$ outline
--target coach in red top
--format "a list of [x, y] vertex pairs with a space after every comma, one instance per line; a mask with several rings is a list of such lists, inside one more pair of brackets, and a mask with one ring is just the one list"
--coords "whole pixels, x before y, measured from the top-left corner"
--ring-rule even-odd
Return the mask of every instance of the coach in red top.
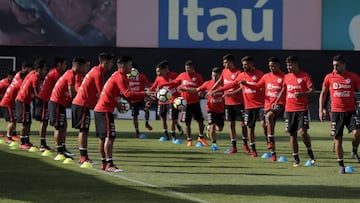
[[344, 56], [338, 55], [333, 58], [333, 72], [326, 75], [322, 85], [322, 89], [319, 100], [319, 117], [321, 121], [325, 117], [324, 110], [325, 103], [327, 92], [330, 91], [331, 105], [331, 124], [332, 122], [331, 130], [331, 134], [333, 137], [335, 145], [335, 151], [337, 160], [340, 167], [339, 173], [341, 174], [345, 173], [345, 169], [343, 157], [343, 150], [342, 146], [344, 125], [346, 126], [353, 136], [352, 147], [352, 157], [360, 164], [360, 159], [358, 154], [358, 150], [360, 133], [360, 122], [359, 118], [356, 114], [355, 97], [354, 93], [356, 89], [360, 91], [360, 79], [357, 74], [346, 70], [346, 62]]
[[286, 62], [287, 68], [289, 73], [285, 75], [282, 89], [277, 99], [274, 104], [274, 106], [278, 104], [281, 99], [282, 94], [286, 93], [285, 116], [285, 130], [290, 133], [290, 144], [293, 152], [294, 162], [295, 167], [300, 164], [300, 159], [298, 153], [298, 149], [297, 132], [299, 129], [299, 132], [307, 149], [307, 152], [312, 162], [315, 163], [315, 158], [313, 152], [311, 148], [311, 139], [308, 133], [309, 126], [308, 107], [308, 97], [314, 94], [314, 89], [312, 80], [309, 74], [299, 69], [299, 59], [295, 56], [290, 56], [286, 58]]

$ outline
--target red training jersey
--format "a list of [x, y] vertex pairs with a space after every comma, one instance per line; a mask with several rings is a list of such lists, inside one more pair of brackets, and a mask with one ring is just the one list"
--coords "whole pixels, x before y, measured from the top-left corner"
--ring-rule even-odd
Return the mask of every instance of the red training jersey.
[[61, 74], [58, 70], [57, 68], [52, 68], [48, 73], [45, 78], [41, 89], [37, 97], [43, 100], [44, 101], [48, 102], [50, 98], [51, 94], [56, 82], [60, 78]]
[[3, 78], [5, 79], [0, 80], [0, 96], [3, 96], [5, 94], [6, 90], [10, 84], [9, 79], [7, 78]]
[[122, 69], [120, 69], [112, 74], [112, 75], [107, 81], [104, 86], [103, 90], [101, 92], [100, 97], [94, 109], [94, 111], [99, 112], [113, 112], [116, 106], [118, 101], [120, 101], [121, 97], [124, 97], [129, 100], [143, 100], [145, 97], [145, 91], [140, 91], [136, 92], [130, 90], [128, 84], [128, 80], [125, 73], [124, 73]]
[[[144, 91], [145, 87], [150, 87], [151, 85], [148, 79], [145, 74], [141, 73], [139, 73], [137, 77], [134, 79], [128, 79], [128, 81], [129, 87], [131, 91]], [[143, 100], [130, 100], [131, 103], [136, 103], [141, 101]]]
[[75, 84], [75, 77], [76, 73], [71, 69], [69, 69], [62, 75], [56, 83], [53, 90], [51, 95], [50, 100], [63, 106], [67, 106], [71, 101], [72, 99], [70, 94], [69, 93], [69, 87], [74, 86]]
[[22, 83], [22, 81], [20, 77], [20, 75], [22, 72], [23, 71], [18, 71], [14, 77], [11, 83], [6, 90], [6, 91], [0, 103], [0, 106], [9, 107], [11, 107], [15, 105], [15, 99], [17, 95], [19, 90]]
[[104, 85], [104, 78], [105, 70], [103, 66], [99, 65], [98, 66], [94, 66], [86, 75], [81, 84], [78, 92], [73, 101], [73, 104], [86, 107], [90, 109], [94, 108], [99, 98], [102, 89]]
[[[234, 81], [238, 76], [241, 72], [241, 70], [240, 69], [235, 67], [233, 70], [231, 70], [227, 68], [223, 69], [219, 79], [222, 83], [220, 84], [225, 85], [235, 82]], [[241, 92], [240, 92], [227, 96], [225, 96], [225, 104], [228, 105], [237, 105], [242, 104], [244, 103], [243, 96]], [[236, 90], [240, 88], [240, 87], [237, 82], [233, 87], [224, 91], [224, 94], [226, 94]]]
[[[203, 82], [203, 78], [202, 77], [199, 73], [195, 72], [190, 75], [189, 73], [185, 72], [184, 72], [180, 74], [174, 80], [166, 84], [167, 86], [174, 87], [172, 88], [179, 86], [180, 84], [182, 88], [196, 88], [200, 86]], [[182, 91], [181, 94], [182, 97], [186, 100], [187, 104], [192, 104], [197, 103], [199, 102], [199, 98], [198, 93], [194, 93], [190, 92]]]
[[[171, 103], [175, 100], [174, 99], [181, 96], [181, 91], [179, 91], [178, 87], [174, 87], [176, 88], [170, 88], [168, 89], [172, 92], [172, 96]], [[167, 75], [168, 81], [170, 82], [175, 79], [176, 79], [176, 78], [179, 74], [175, 72], [168, 72]]]
[[[162, 88], [167, 88], [173, 95], [173, 90], [177, 88], [171, 88], [168, 86], [164, 86], [165, 83], [166, 85], [169, 81], [170, 80], [166, 77], [161, 76], [157, 76], [154, 82], [150, 88], [148, 89], [151, 91], [157, 91], [159, 86], [162, 86]], [[158, 99], [158, 104], [169, 104], [173, 103], [174, 97], [172, 97], [172, 99], [166, 102], [162, 102], [159, 100]]]
[[324, 80], [322, 85], [330, 90], [331, 104], [331, 112], [347, 112], [356, 110], [355, 97], [354, 93], [356, 89], [360, 90], [360, 79], [358, 75], [352, 72], [347, 71], [347, 72], [343, 74], [339, 74], [334, 72], [327, 74]]
[[31, 104], [31, 103], [36, 95], [36, 88], [40, 88], [40, 77], [38, 73], [34, 70], [30, 72], [29, 73], [26, 77], [25, 77], [23, 82], [20, 87], [16, 100], [18, 100], [24, 103], [25, 104]]
[[[214, 95], [208, 95], [207, 97], [207, 101], [206, 108], [207, 112], [224, 113], [224, 105], [225, 105], [223, 97], [224, 92], [219, 91], [219, 92], [214, 93]], [[214, 80], [211, 80], [204, 82], [199, 88], [200, 91], [208, 91], [214, 86], [215, 82]]]
[[[242, 91], [244, 100], [244, 105], [245, 109], [250, 109], [263, 107], [264, 105], [264, 90], [262, 87], [256, 86], [247, 86], [243, 85], [242, 87]], [[236, 83], [241, 82], [239, 81], [244, 80], [249, 84], [255, 85], [262, 77], [264, 75], [263, 72], [257, 69], [253, 69], [252, 72], [243, 72], [239, 74], [235, 81], [237, 81]]]
[[286, 92], [286, 96], [285, 111], [289, 112], [306, 111], [308, 110], [308, 97], [304, 96], [302, 97], [296, 98], [295, 93], [300, 92], [305, 92], [309, 90], [311, 88], [313, 88], [313, 83], [311, 78], [309, 74], [303, 71], [299, 71], [297, 74], [291, 73], [286, 74], [284, 77], [283, 88], [285, 88]]

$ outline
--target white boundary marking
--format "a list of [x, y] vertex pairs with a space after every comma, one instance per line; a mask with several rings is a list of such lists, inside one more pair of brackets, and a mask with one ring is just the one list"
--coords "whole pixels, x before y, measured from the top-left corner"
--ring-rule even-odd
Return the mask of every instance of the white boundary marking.
[[[120, 175], [120, 174], [124, 172], [116, 173], [108, 172], [97, 169], [91, 168], [89, 168], [89, 169], [98, 173], [104, 174], [113, 177], [121, 179], [134, 183], [139, 184], [144, 186], [153, 188], [161, 190], [167, 192], [185, 199], [201, 203], [209, 203], [208, 201], [202, 200], [198, 198], [187, 195], [187, 194], [164, 188], [163, 187], [151, 184], [141, 181]], [[115, 175], [115, 174], [119, 174], [119, 175]]]

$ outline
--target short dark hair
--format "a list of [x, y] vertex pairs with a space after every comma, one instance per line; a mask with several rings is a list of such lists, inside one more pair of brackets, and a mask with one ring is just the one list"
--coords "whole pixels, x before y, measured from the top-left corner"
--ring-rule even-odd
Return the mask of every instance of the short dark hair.
[[192, 60], [189, 60], [185, 62], [185, 66], [189, 66], [194, 67], [194, 64]]
[[83, 59], [85, 58], [79, 57], [74, 57], [72, 61], [72, 64], [80, 64], [81, 65], [86, 64], [87, 60]]
[[10, 76], [15, 76], [16, 72], [12, 70], [10, 70], [7, 75]]
[[113, 54], [103, 52], [99, 54], [99, 61], [102, 62], [108, 60], [113, 60], [115, 58]]
[[168, 61], [166, 60], [162, 60], [158, 65], [162, 64], [166, 66], [169, 66], [170, 65]]
[[24, 61], [21, 66], [23, 68], [28, 67], [32, 68], [33, 66], [30, 62]]
[[226, 54], [225, 57], [224, 55], [222, 59], [225, 60], [227, 60], [232, 62], [236, 61], [235, 60], [234, 56], [230, 54]]
[[38, 59], [34, 62], [34, 67], [37, 71], [37, 69], [41, 69], [45, 67], [46, 67], [47, 62], [46, 61], [45, 59], [40, 58]]
[[131, 57], [127, 56], [122, 56], [121, 58], [117, 59], [117, 64], [120, 64], [118, 65], [122, 64], [126, 64], [133, 61]]
[[54, 61], [56, 66], [58, 63], [62, 63], [61, 64], [65, 62], [66, 61], [65, 57], [61, 56], [57, 56], [57, 58], [56, 56]]
[[286, 59], [286, 63], [297, 63], [298, 65], [299, 61], [298, 57], [294, 56], [288, 56]]
[[280, 65], [280, 60], [278, 58], [274, 57], [270, 57], [268, 60], [268, 62], [270, 62], [279, 63]]
[[333, 57], [333, 61], [337, 61], [342, 63], [346, 63], [346, 62], [345, 58], [341, 55], [337, 55]]
[[246, 61], [253, 62], [254, 60], [255, 59], [251, 56], [246, 56], [242, 58], [241, 61], [241, 62]]
[[160, 63], [155, 67], [161, 69], [166, 69], [167, 67], [166, 63]]
[[221, 72], [221, 69], [218, 67], [214, 67], [213, 69], [212, 67], [212, 72], [219, 73]]

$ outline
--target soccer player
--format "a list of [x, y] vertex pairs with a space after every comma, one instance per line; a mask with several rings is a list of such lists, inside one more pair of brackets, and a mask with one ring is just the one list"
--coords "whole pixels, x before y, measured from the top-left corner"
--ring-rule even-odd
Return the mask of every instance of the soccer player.
[[15, 99], [17, 95], [23, 80], [27, 74], [31, 71], [33, 65], [27, 62], [23, 62], [22, 65], [22, 70], [18, 71], [15, 75], [11, 83], [6, 90], [6, 91], [0, 103], [0, 106], [2, 106], [4, 110], [4, 117], [7, 122], [9, 122], [7, 128], [6, 143], [10, 144], [14, 140], [16, 131], [16, 116]]
[[[219, 91], [213, 94], [214, 95], [207, 94], [207, 102], [206, 106], [208, 121], [209, 131], [209, 135], [212, 142], [210, 150], [218, 150], [220, 149], [217, 144], [216, 131], [222, 131], [222, 130], [224, 126], [224, 105], [223, 92]], [[199, 87], [197, 88], [183, 88], [183, 91], [196, 92], [205, 92], [203, 91], [209, 92], [215, 83], [219, 79], [221, 71], [220, 67], [216, 67], [212, 69], [211, 77], [212, 79], [205, 82]]]
[[16, 73], [15, 72], [11, 70], [10, 72], [9, 70], [7, 77], [2, 79], [1, 81], [0, 79], [0, 101], [1, 99], [4, 95], [8, 87], [11, 83]]
[[237, 152], [236, 127], [236, 120], [240, 120], [240, 125], [242, 129], [243, 148], [246, 153], [250, 153], [250, 150], [247, 143], [248, 143], [247, 132], [247, 128], [244, 122], [244, 105], [243, 96], [241, 91], [241, 87], [236, 83], [233, 82], [238, 76], [242, 71], [234, 65], [235, 59], [233, 55], [228, 54], [222, 57], [224, 69], [223, 69], [219, 79], [214, 85], [209, 94], [215, 94], [217, 87], [229, 84], [231, 83], [234, 84], [234, 87], [224, 91], [225, 107], [225, 116], [226, 120], [230, 122], [230, 130], [229, 134], [232, 145], [232, 148], [226, 153], [232, 154]]
[[348, 128], [349, 133], [352, 132], [352, 157], [360, 164], [360, 159], [358, 153], [360, 130], [360, 120], [356, 113], [355, 97], [354, 93], [356, 89], [360, 91], [360, 79], [358, 75], [346, 70], [346, 61], [344, 57], [340, 55], [335, 55], [332, 60], [333, 68], [333, 72], [326, 75], [323, 82], [319, 100], [319, 117], [321, 121], [325, 118], [324, 109], [326, 104], [325, 102], [328, 91], [330, 91], [331, 105], [331, 134], [334, 140], [336, 157], [340, 168], [339, 173], [341, 174], [345, 173], [345, 170], [342, 144], [343, 140], [343, 135], [344, 125]]
[[121, 97], [125, 97], [129, 100], [144, 99], [147, 92], [143, 91], [136, 92], [129, 90], [126, 74], [129, 73], [132, 67], [132, 58], [124, 56], [117, 60], [118, 70], [112, 74], [105, 84], [98, 101], [94, 109], [95, 117], [96, 133], [99, 138], [99, 145], [98, 145], [102, 163], [101, 169], [110, 172], [121, 172], [122, 170], [117, 167], [113, 162], [112, 157], [113, 150], [113, 146], [116, 136], [114, 117], [113, 112], [116, 106], [120, 112], [121, 108], [119, 104]]
[[[198, 123], [199, 133], [198, 137], [198, 141], [202, 143], [205, 146], [209, 146], [204, 137], [204, 120], [200, 105], [199, 98], [198, 94], [190, 92], [182, 91], [181, 96], [185, 99], [187, 103], [185, 115], [186, 130], [187, 142], [188, 140], [187, 146], [189, 147], [193, 146], [192, 142], [191, 131], [191, 122], [193, 117]], [[193, 62], [190, 60], [185, 62], [185, 72], [179, 74], [175, 79], [168, 83], [166, 83], [160, 86], [178, 87], [180, 84], [180, 91], [183, 88], [197, 88], [203, 83], [203, 79], [201, 75], [195, 71], [195, 67]]]
[[34, 64], [35, 69], [28, 74], [21, 85], [17, 96], [15, 100], [16, 110], [17, 122], [23, 124], [22, 128], [20, 132], [20, 141], [21, 139], [20, 149], [29, 149], [34, 145], [30, 141], [31, 115], [30, 105], [38, 94], [40, 89], [40, 79], [43, 78], [46, 73], [46, 68], [47, 62], [43, 59], [37, 59]]
[[54, 127], [54, 140], [56, 147], [58, 155], [59, 160], [67, 158], [72, 158], [74, 155], [66, 149], [65, 143], [66, 135], [67, 124], [66, 107], [72, 100], [75, 94], [75, 79], [77, 74], [81, 74], [85, 72], [86, 64], [86, 60], [82, 58], [75, 57], [72, 61], [72, 68], [66, 71], [59, 79], [56, 83], [51, 94], [50, 99], [48, 104], [50, 125]]
[[298, 143], [297, 139], [298, 135], [298, 131], [303, 140], [304, 143], [307, 148], [307, 152], [313, 164], [316, 160], [313, 153], [311, 146], [311, 139], [308, 133], [309, 126], [308, 107], [308, 97], [314, 94], [314, 89], [312, 80], [309, 74], [299, 69], [299, 59], [295, 56], [290, 56], [286, 58], [286, 63], [287, 69], [289, 73], [285, 75], [282, 89], [279, 94], [277, 99], [272, 106], [276, 106], [279, 102], [282, 96], [282, 95], [286, 93], [285, 112], [285, 127], [286, 131], [290, 134], [290, 144], [292, 149], [294, 160], [293, 166], [296, 167], [300, 164], [300, 160], [298, 152]]
[[[139, 138], [140, 135], [138, 118], [139, 114], [140, 107], [142, 106], [145, 108], [143, 108], [145, 115], [145, 126], [148, 130], [152, 130], [153, 129], [151, 125], [149, 123], [149, 109], [151, 104], [150, 101], [138, 100], [130, 100], [130, 105], [132, 112], [133, 119], [133, 123], [136, 133], [134, 137]], [[151, 86], [151, 84], [145, 74], [139, 72], [138, 76], [135, 78], [128, 78], [128, 82], [130, 90], [133, 91], [143, 91]], [[134, 64], [133, 63], [133, 68], [137, 68], [138, 67]]]
[[56, 57], [55, 60], [56, 67], [52, 68], [48, 73], [45, 78], [41, 89], [39, 93], [35, 99], [35, 107], [34, 116], [35, 120], [40, 121], [40, 127], [39, 131], [40, 141], [40, 146], [39, 150], [42, 152], [46, 150], [51, 150], [49, 146], [47, 145], [46, 140], [46, 132], [48, 124], [49, 115], [48, 110], [48, 102], [50, 98], [51, 94], [56, 82], [65, 71], [67, 67], [66, 59], [65, 58], [60, 56], [61, 57]]
[[286, 74], [281, 71], [280, 64], [280, 60], [274, 57], [268, 58], [268, 64], [270, 72], [264, 75], [256, 84], [250, 83], [244, 80], [242, 81], [242, 85], [250, 87], [254, 86], [266, 89], [265, 90], [264, 117], [266, 125], [266, 129], [268, 137], [268, 143], [267, 147], [271, 150], [271, 161], [275, 161], [277, 160], [275, 148], [275, 140], [274, 136], [275, 126], [276, 119], [281, 115], [284, 109], [285, 99], [285, 94], [281, 98], [275, 107], [273, 104], [276, 100], [282, 88], [283, 79]]
[[[113, 65], [114, 55], [107, 53], [100, 53], [98, 59], [99, 57], [99, 65], [93, 67], [86, 75], [80, 86], [79, 90], [72, 103], [72, 127], [78, 129], [79, 129], [78, 138], [78, 144], [80, 155], [79, 163], [82, 164], [86, 162], [92, 163], [88, 156], [88, 138], [90, 123], [90, 109], [94, 109], [95, 106], [100, 96], [101, 91], [104, 85], [105, 77], [106, 72], [110, 71]], [[86, 63], [85, 70], [89, 67]]]

